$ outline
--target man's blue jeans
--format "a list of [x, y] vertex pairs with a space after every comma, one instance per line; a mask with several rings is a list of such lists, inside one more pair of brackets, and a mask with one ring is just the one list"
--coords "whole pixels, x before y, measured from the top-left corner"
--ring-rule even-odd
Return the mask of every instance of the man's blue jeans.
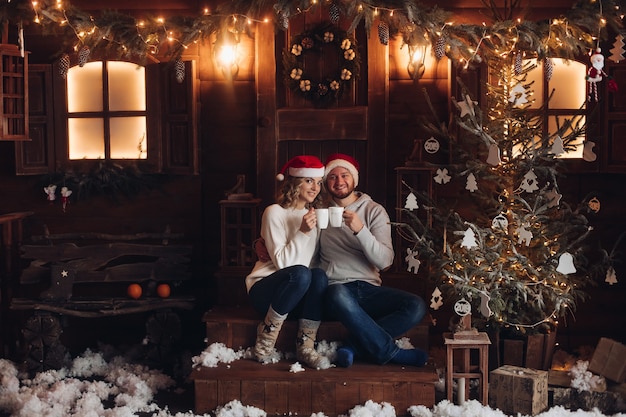
[[290, 313], [290, 318], [302, 318], [314, 321], [321, 321], [323, 305], [322, 299], [328, 284], [328, 279], [323, 269], [315, 268], [311, 269], [302, 265], [294, 265], [277, 271], [257, 282], [251, 288], [249, 292], [253, 307], [264, 317], [270, 306], [278, 313], [283, 314]]
[[426, 313], [426, 307], [424, 301], [418, 296], [400, 289], [378, 286], [362, 281], [355, 281], [350, 283], [329, 285], [326, 294], [326, 314], [332, 319], [340, 321], [349, 332], [350, 336], [349, 342], [358, 357], [368, 359], [380, 364], [387, 363], [397, 352], [399, 348], [395, 343], [395, 339], [420, 322]]

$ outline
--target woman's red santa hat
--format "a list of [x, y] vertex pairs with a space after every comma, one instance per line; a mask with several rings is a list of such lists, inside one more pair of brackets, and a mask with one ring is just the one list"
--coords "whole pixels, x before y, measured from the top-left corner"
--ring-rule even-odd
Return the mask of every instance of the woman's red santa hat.
[[289, 160], [283, 167], [280, 172], [276, 177], [280, 181], [284, 181], [286, 173], [293, 177], [310, 178], [323, 177], [325, 172], [324, 165], [317, 157], [308, 155], [300, 155]]
[[357, 187], [359, 180], [359, 165], [357, 161], [352, 157], [348, 155], [340, 153], [336, 153], [329, 156], [326, 161], [325, 178], [334, 168], [341, 167], [346, 169], [350, 172], [353, 177], [354, 181], [354, 186]]

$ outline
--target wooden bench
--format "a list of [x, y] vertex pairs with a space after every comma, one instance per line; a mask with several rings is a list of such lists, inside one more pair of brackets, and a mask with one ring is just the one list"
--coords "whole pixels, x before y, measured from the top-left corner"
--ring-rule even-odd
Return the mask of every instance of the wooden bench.
[[[31, 314], [21, 321], [25, 361], [30, 372], [57, 368], [62, 364], [65, 351], [60, 340], [62, 325], [58, 318], [64, 316], [70, 316], [88, 319], [120, 316], [141, 313], [153, 313], [154, 321], [145, 327], [154, 329], [155, 337], [146, 336], [151, 340], [169, 340], [160, 333], [176, 332], [176, 309], [192, 310], [195, 305], [195, 298], [192, 293], [180, 290], [184, 283], [192, 279], [192, 246], [179, 243], [183, 235], [171, 233], [168, 226], [163, 233], [143, 233], [124, 235], [100, 233], [78, 233], [52, 234], [46, 229], [43, 235], [33, 236], [20, 247], [22, 269], [10, 303], [10, 310]], [[127, 292], [129, 284], [139, 284], [142, 288], [142, 295], [137, 298], [130, 297]], [[170, 290], [168, 296], [159, 296], [156, 290], [159, 284], [166, 284]], [[158, 346], [160, 351], [167, 352], [167, 346]]]
[[[435, 403], [435, 383], [439, 380], [435, 368], [431, 365], [421, 368], [391, 364], [381, 365], [357, 362], [350, 368], [333, 368], [325, 370], [314, 370], [306, 367], [304, 372], [290, 372], [290, 367], [296, 360], [284, 360], [278, 363], [265, 365], [249, 359], [243, 359], [227, 364], [220, 363], [217, 367], [199, 367], [194, 369], [190, 376], [194, 383], [195, 393], [195, 410], [196, 414], [209, 413], [233, 400], [239, 400], [242, 404], [259, 408], [271, 415], [309, 414], [321, 412], [329, 416], [338, 416], [367, 401], [388, 402], [394, 406], [397, 415], [408, 415], [407, 408], [412, 405], [424, 405], [431, 408]], [[253, 346], [260, 317], [249, 307], [219, 307], [206, 313], [203, 319], [206, 324], [208, 344], [219, 342], [236, 350]], [[277, 344], [277, 349], [283, 352], [294, 352], [297, 327], [297, 321], [288, 320], [283, 326]], [[318, 341], [341, 341], [346, 335], [346, 329], [338, 322], [323, 322], [318, 333]], [[414, 346], [428, 350], [428, 324], [424, 322], [409, 331], [406, 335]]]

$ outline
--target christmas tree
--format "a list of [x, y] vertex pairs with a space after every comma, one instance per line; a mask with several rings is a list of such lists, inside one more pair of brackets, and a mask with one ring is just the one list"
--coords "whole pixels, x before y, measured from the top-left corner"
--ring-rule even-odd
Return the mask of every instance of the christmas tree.
[[[544, 129], [544, 108], [532, 109], [533, 86], [528, 73], [543, 63], [546, 77], [551, 73], [550, 48], [542, 49], [544, 55], [523, 48], [512, 30], [509, 39], [500, 38], [501, 44], [510, 46], [507, 53], [491, 54], [484, 64], [488, 68], [485, 97], [473, 97], [459, 79], [459, 96], [452, 99], [456, 109], [451, 125], [426, 120], [422, 126], [435, 136], [451, 145], [451, 163], [445, 168], [447, 174], [465, 184], [465, 195], [460, 199], [438, 198], [434, 200], [405, 184], [413, 195], [419, 196], [419, 210], [402, 209], [402, 222], [394, 223], [399, 234], [410, 243], [411, 250], [420, 252], [420, 258], [430, 260], [430, 274], [449, 303], [464, 299], [472, 305], [476, 324], [492, 325], [499, 329], [508, 328], [523, 333], [549, 330], [557, 324], [557, 320], [574, 312], [578, 303], [586, 297], [585, 288], [595, 282], [596, 271], [588, 267], [589, 249], [587, 239], [592, 229], [586, 217], [590, 210], [588, 197], [574, 204], [564, 200], [559, 186], [563, 161], [558, 155], [571, 149], [585, 134], [585, 112], [560, 118], [556, 128]], [[548, 38], [541, 45], [550, 44]], [[434, 181], [441, 184], [436, 175]]]

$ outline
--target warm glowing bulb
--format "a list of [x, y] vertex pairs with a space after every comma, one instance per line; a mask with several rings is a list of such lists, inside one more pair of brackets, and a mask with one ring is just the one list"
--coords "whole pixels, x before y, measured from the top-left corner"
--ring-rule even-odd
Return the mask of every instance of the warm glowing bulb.
[[222, 45], [219, 50], [217, 58], [219, 63], [224, 67], [228, 67], [232, 66], [235, 61], [236, 55], [235, 46], [231, 45]]

